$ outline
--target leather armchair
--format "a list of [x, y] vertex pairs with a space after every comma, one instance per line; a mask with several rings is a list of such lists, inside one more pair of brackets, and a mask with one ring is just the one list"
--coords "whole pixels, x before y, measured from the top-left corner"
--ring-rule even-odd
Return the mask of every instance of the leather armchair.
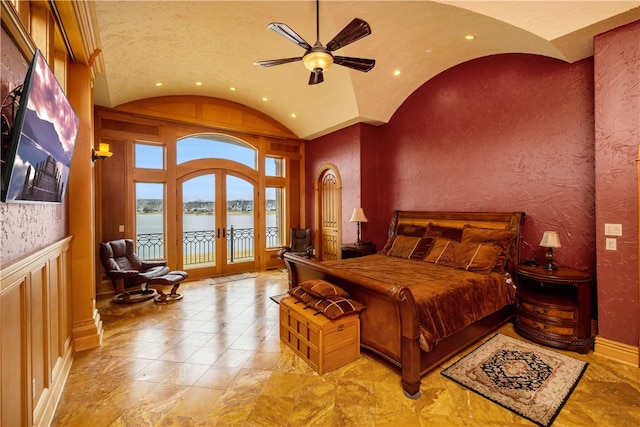
[[289, 252], [295, 255], [312, 258], [314, 249], [311, 243], [311, 229], [309, 228], [304, 229], [292, 228], [290, 230], [290, 244], [281, 248], [278, 254], [280, 258], [284, 252]]
[[106, 276], [113, 282], [116, 293], [112, 301], [122, 303], [130, 303], [143, 301], [153, 298], [157, 295], [156, 290], [148, 288], [148, 282], [167, 275], [170, 271], [166, 261], [146, 261], [140, 260], [136, 253], [133, 240], [129, 239], [121, 239], [113, 241], [101, 242], [100, 247], [100, 257]]

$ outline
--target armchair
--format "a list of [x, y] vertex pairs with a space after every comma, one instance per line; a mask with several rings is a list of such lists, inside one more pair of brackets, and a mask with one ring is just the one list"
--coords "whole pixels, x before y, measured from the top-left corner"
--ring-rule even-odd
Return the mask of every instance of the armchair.
[[[101, 242], [100, 247], [100, 258], [106, 275], [112, 282], [117, 293], [113, 298], [113, 302], [120, 303], [131, 303], [145, 301], [155, 297], [157, 302], [172, 302], [183, 297], [176, 292], [180, 283], [189, 276], [186, 272], [178, 271], [170, 271], [165, 260], [149, 261], [142, 260], [136, 255], [133, 239], [120, 239], [115, 241]], [[164, 285], [173, 285], [171, 292], [168, 296], [161, 290]]]
[[314, 249], [311, 243], [311, 229], [309, 228], [304, 229], [292, 228], [290, 230], [290, 244], [281, 248], [278, 254], [279, 258], [285, 252], [289, 252], [296, 255], [309, 258], [313, 256]]

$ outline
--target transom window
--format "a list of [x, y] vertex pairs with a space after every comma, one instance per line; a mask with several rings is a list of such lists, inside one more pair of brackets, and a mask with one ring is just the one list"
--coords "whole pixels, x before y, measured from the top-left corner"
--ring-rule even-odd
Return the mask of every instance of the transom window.
[[244, 142], [227, 136], [216, 134], [202, 134], [200, 135], [194, 135], [178, 140], [177, 145], [177, 164], [185, 163], [192, 160], [208, 158], [219, 158], [232, 160], [256, 170], [257, 160], [257, 150]]

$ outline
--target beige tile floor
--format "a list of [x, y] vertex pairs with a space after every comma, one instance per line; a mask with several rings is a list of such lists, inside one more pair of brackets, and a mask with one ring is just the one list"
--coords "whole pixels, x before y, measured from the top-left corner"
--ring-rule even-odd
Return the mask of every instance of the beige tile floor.
[[[278, 305], [268, 298], [287, 290], [286, 275], [279, 271], [258, 273], [255, 278], [213, 285], [193, 281], [182, 285], [183, 300], [167, 306], [148, 302], [131, 305], [113, 305], [109, 299], [99, 299], [98, 305], [105, 331], [102, 347], [77, 353], [53, 422], [53, 426], [430, 426], [508, 426], [533, 424], [441, 376], [440, 371], [476, 346], [472, 346], [423, 378], [420, 399], [412, 400], [403, 397], [396, 369], [364, 352], [355, 362], [320, 377], [279, 341]], [[640, 426], [640, 370], [599, 356], [563, 352], [590, 363], [584, 376], [555, 422], [553, 426]], [[505, 325], [498, 332], [516, 337], [512, 325]]]

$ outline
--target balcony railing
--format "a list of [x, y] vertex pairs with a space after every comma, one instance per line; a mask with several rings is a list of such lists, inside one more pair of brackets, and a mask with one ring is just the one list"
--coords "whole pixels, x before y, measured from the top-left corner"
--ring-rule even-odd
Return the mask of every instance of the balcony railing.
[[[183, 233], [183, 266], [187, 266], [199, 264], [215, 264], [215, 248], [217, 236], [215, 230], [203, 230], [201, 231], [191, 231]], [[253, 228], [236, 229], [231, 227], [226, 231], [227, 249], [227, 262], [230, 263], [249, 260], [255, 258], [255, 240]], [[165, 258], [164, 243], [164, 233], [159, 233], [137, 234], [137, 254], [142, 259], [156, 259]], [[267, 247], [275, 247], [280, 246], [280, 231], [278, 227], [266, 227], [266, 239]]]

